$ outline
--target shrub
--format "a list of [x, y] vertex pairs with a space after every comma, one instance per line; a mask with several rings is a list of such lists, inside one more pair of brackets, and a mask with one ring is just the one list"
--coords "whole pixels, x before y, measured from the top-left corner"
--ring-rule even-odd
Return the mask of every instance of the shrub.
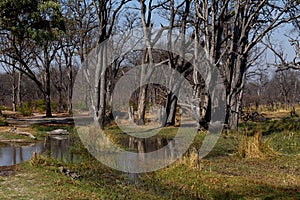
[[250, 136], [246, 134], [242, 136], [241, 136], [238, 147], [238, 155], [243, 158], [262, 158], [268, 156], [272, 156], [276, 154], [276, 153], [264, 139], [263, 141], [262, 135], [262, 131], [260, 130], [256, 130], [253, 136]]
[[21, 105], [23, 106], [19, 109], [20, 113], [24, 116], [28, 116], [32, 115], [32, 106], [30, 102], [25, 102]]
[[5, 108], [4, 107], [0, 105], [0, 114]]
[[8, 123], [5, 118], [2, 118], [1, 116], [0, 121], [0, 126], [7, 126], [8, 124]]
[[36, 100], [35, 103], [35, 110], [38, 112], [44, 112], [45, 110], [45, 101], [43, 100]]
[[58, 103], [56, 102], [52, 102], [51, 100], [50, 106], [52, 111], [57, 111], [59, 106], [58, 107]]

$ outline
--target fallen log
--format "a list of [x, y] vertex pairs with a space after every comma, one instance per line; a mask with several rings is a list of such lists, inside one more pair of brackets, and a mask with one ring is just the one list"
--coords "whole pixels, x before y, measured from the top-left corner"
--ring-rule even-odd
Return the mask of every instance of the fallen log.
[[61, 129], [57, 129], [49, 132], [46, 133], [49, 135], [69, 135], [69, 132], [67, 130]]
[[11, 129], [10, 132], [14, 134], [20, 135], [24, 135], [29, 137], [35, 140], [38, 139], [30, 133], [28, 132], [24, 132], [18, 131], [15, 127]]
[[0, 143], [31, 143], [31, 142], [24, 139], [0, 139]]
[[35, 140], [38, 139], [30, 133], [26, 132], [21, 132], [17, 131], [15, 134], [28, 136], [29, 137]]

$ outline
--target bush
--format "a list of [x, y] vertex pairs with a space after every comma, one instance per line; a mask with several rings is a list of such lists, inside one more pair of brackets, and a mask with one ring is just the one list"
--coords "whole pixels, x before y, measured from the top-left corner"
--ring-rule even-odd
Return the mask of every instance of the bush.
[[23, 106], [19, 109], [20, 113], [24, 116], [28, 116], [32, 115], [32, 106], [30, 102], [25, 102], [21, 105]]
[[0, 105], [0, 112], [1, 114], [4, 109], [4, 107]]
[[44, 112], [45, 110], [45, 106], [46, 108], [45, 103], [45, 101], [43, 100], [36, 100], [35, 103], [35, 110], [38, 112]]
[[8, 123], [5, 118], [2, 118], [1, 116], [0, 121], [0, 126], [7, 126], [8, 124]]
[[58, 107], [59, 107], [57, 102], [52, 102], [51, 100], [50, 106], [52, 111], [58, 111]]

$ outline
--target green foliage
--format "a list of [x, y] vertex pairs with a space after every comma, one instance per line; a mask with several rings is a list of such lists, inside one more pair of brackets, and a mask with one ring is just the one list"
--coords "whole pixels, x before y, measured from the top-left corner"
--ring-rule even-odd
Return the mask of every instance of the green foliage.
[[[299, 155], [291, 156], [282, 156], [274, 155], [273, 157], [240, 159], [231, 152], [236, 144], [239, 133], [229, 133], [222, 135], [211, 154], [201, 160], [201, 165], [199, 169], [189, 166], [185, 156], [168, 167], [152, 172], [136, 175], [130, 175], [118, 172], [105, 166], [99, 162], [89, 154], [80, 141], [73, 126], [44, 126], [36, 125], [32, 127], [39, 132], [50, 131], [59, 128], [67, 129], [72, 133], [70, 136], [75, 142], [70, 150], [77, 155], [81, 155], [82, 160], [77, 163], [66, 163], [47, 157], [46, 154], [39, 156], [34, 154], [30, 161], [22, 164], [18, 167], [18, 172], [19, 176], [12, 176], [7, 179], [1, 187], [2, 191], [0, 198], [14, 197], [19, 190], [10, 190], [16, 185], [24, 190], [22, 198], [26, 195], [30, 197], [34, 196], [38, 199], [65, 199], [76, 196], [80, 199], [194, 199], [299, 199], [299, 183], [295, 180], [299, 180], [299, 173], [296, 172], [299, 167]], [[60, 165], [74, 171], [81, 176], [81, 180], [72, 180], [59, 171]], [[108, 127], [107, 130], [112, 135], [119, 138], [124, 136], [121, 130], [116, 127]], [[166, 137], [173, 137], [176, 132], [176, 128], [167, 128], [159, 135]], [[198, 137], [193, 145], [197, 150], [205, 135], [204, 131]], [[279, 144], [283, 140], [280, 136], [277, 141], [273, 141]], [[286, 131], [282, 133], [283, 138], [289, 136]], [[254, 137], [245, 135], [248, 141]], [[275, 136], [279, 135], [277, 132], [270, 135]], [[32, 184], [28, 188], [28, 180]], [[262, 136], [257, 142], [264, 139]], [[229, 149], [231, 156], [227, 155]], [[297, 135], [288, 137], [291, 139]], [[52, 196], [44, 196], [44, 194], [50, 195]], [[285, 123], [289, 124], [288, 119]], [[285, 180], [284, 184], [281, 180]]]
[[32, 115], [32, 104], [29, 102], [25, 102], [23, 103], [21, 108], [19, 108], [19, 112], [24, 116], [28, 116]]
[[5, 30], [9, 31], [12, 35], [16, 36], [17, 39], [21, 41], [25, 38], [29, 38], [35, 41], [37, 44], [42, 45], [46, 42], [56, 40], [61, 33], [65, 30], [64, 23], [62, 15], [60, 11], [60, 5], [58, 1], [54, 0], [35, 1], [29, 0], [0, 0], [0, 10], [2, 11], [0, 14], [0, 26]]
[[50, 157], [48, 157], [44, 155], [38, 155], [35, 153], [34, 153], [30, 160], [30, 165], [33, 166], [39, 167], [46, 166], [60, 166], [62, 165], [61, 162]]
[[[62, 125], [52, 126], [37, 124], [31, 126], [32, 129], [40, 135], [38, 136], [46, 136], [46, 133], [52, 131], [56, 129], [62, 129], [66, 130], [71, 133], [75, 133], [74, 127], [72, 126], [68, 126]], [[71, 134], [72, 136], [74, 135], [72, 134]]]
[[246, 132], [248, 136], [253, 136], [256, 130], [257, 132], [257, 130], [261, 131], [263, 136], [269, 135], [273, 133], [278, 133], [287, 130], [292, 131], [296, 131], [300, 129], [300, 122], [296, 117], [296, 119], [288, 117], [285, 117], [279, 120], [273, 120], [262, 122], [248, 122], [240, 125], [239, 130], [244, 133]]
[[58, 110], [58, 103], [56, 102], [51, 101], [50, 104], [51, 110], [55, 110], [53, 111]]
[[46, 107], [45, 105], [45, 101], [43, 100], [36, 100], [34, 104], [35, 104], [35, 108], [37, 112], [44, 112]]
[[[32, 114], [32, 111], [35, 111], [40, 113], [45, 112], [46, 108], [45, 101], [42, 99], [31, 102], [24, 102], [22, 106], [19, 110], [24, 116], [28, 116]], [[53, 110], [57, 110], [58, 106], [58, 103], [56, 102], [51, 102], [51, 109]]]
[[2, 112], [5, 108], [5, 106], [4, 108], [1, 104], [0, 107], [0, 112]]
[[8, 123], [5, 118], [1, 117], [0, 118], [0, 126], [7, 126], [8, 124]]
[[279, 133], [273, 134], [268, 137], [267, 138], [267, 142], [269, 146], [273, 148], [276, 152], [278, 152], [282, 154], [295, 155], [300, 154], [300, 131], [292, 131], [286, 130]]

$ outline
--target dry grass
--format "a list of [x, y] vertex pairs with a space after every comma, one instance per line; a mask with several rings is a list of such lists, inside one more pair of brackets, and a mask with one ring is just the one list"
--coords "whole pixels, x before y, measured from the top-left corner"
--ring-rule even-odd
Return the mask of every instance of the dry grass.
[[[300, 199], [300, 154], [294, 151], [290, 154], [282, 155], [276, 152], [268, 144], [277, 143], [284, 145], [284, 137], [290, 143], [299, 142], [299, 125], [292, 119], [246, 124], [254, 127], [244, 127], [240, 133], [231, 133], [221, 136], [217, 144], [209, 155], [201, 161], [201, 166], [197, 169], [197, 157], [194, 151], [190, 150], [190, 155], [186, 155], [171, 165], [158, 171], [141, 175], [137, 184], [130, 184], [126, 175], [104, 167], [91, 158], [83, 161], [82, 163], [69, 165], [71, 169], [77, 169], [83, 178], [78, 181], [74, 181], [64, 176], [58, 171], [57, 163], [46, 158], [41, 162], [33, 163], [33, 167], [29, 163], [23, 163], [19, 168], [16, 175], [0, 178], [0, 199], [119, 199]], [[117, 138], [124, 137], [123, 131], [111, 126], [108, 130], [112, 136]], [[163, 137], [173, 136], [177, 129], [172, 127], [164, 129]], [[198, 149], [205, 134], [202, 134], [198, 142], [197, 138], [192, 146]], [[34, 131], [45, 131], [52, 127], [40, 127]], [[286, 133], [291, 131], [295, 132], [293, 137]], [[279, 136], [272, 140], [267, 139], [274, 135]], [[273, 113], [277, 117], [284, 113], [280, 114]], [[3, 127], [4, 131], [10, 127]], [[21, 130], [30, 131], [25, 129]]]

